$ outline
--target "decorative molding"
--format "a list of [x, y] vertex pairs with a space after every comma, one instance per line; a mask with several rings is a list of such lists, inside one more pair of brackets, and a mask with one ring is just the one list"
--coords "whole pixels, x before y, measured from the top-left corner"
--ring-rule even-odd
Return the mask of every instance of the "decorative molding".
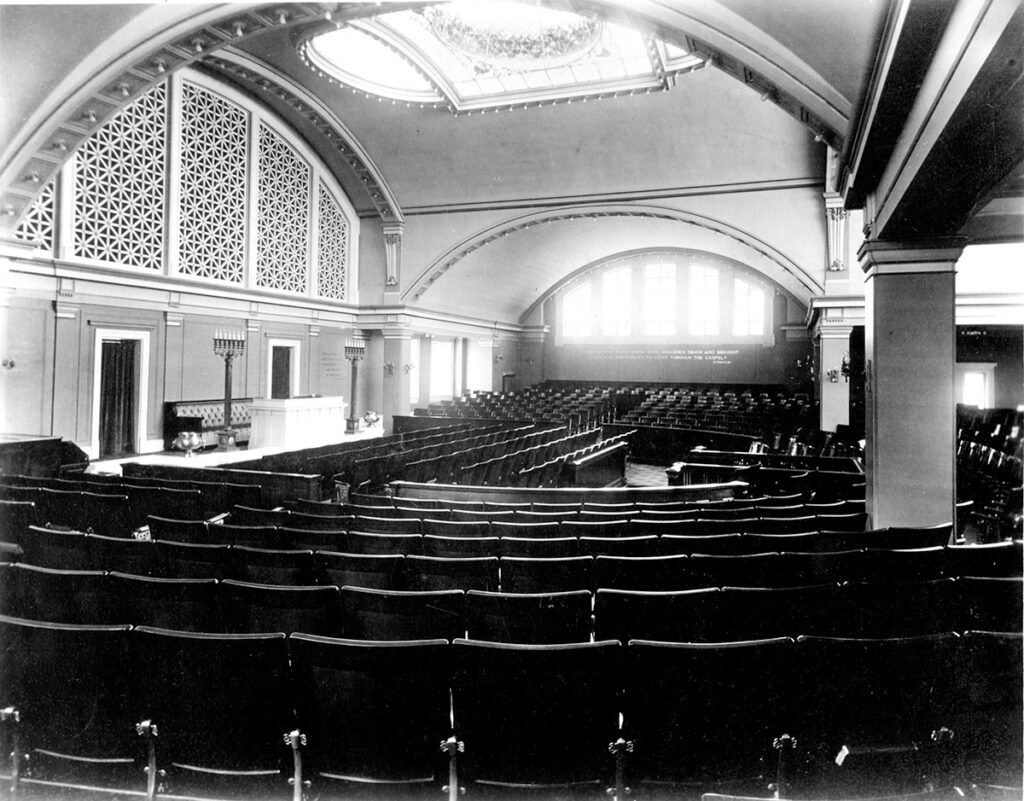
[[[475, 251], [508, 235], [540, 225], [574, 219], [593, 219], [613, 217], [635, 217], [668, 220], [697, 226], [732, 239], [779, 266], [785, 273], [791, 275], [812, 295], [821, 294], [825, 289], [813, 276], [793, 261], [764, 241], [721, 220], [667, 207], [622, 205], [615, 207], [565, 207], [551, 209], [523, 216], [491, 227], [455, 246], [426, 268], [402, 295], [403, 300], [417, 302], [432, 285], [457, 263]], [[525, 319], [536, 304], [520, 318]]]
[[385, 222], [382, 226], [386, 267], [386, 275], [385, 286], [390, 287], [398, 287], [401, 273], [402, 238], [404, 230], [404, 222]]
[[846, 270], [848, 266], [847, 262], [849, 247], [849, 216], [843, 205], [843, 200], [841, 196], [835, 193], [825, 193], [825, 202], [827, 237], [827, 257], [826, 270], [832, 272], [838, 272]]
[[318, 325], [308, 325], [308, 337], [313, 338], [319, 337], [322, 328]]
[[62, 301], [54, 301], [54, 310], [58, 319], [76, 319], [81, 309], [80, 304], [70, 303]]
[[618, 203], [641, 202], [692, 197], [703, 197], [738, 194], [820, 188], [822, 179], [813, 177], [801, 178], [670, 187], [655, 187], [630, 191], [579, 194], [573, 195], [520, 197], [497, 200], [445, 203], [402, 207], [406, 217], [469, 212], [483, 212], [526, 209], [542, 209], [554, 206], [584, 205], [604, 203]]
[[169, 328], [172, 327], [182, 327], [186, 314], [179, 312], [172, 312], [168, 311], [164, 313], [165, 322], [165, 326]]
[[343, 122], [322, 102], [284, 77], [233, 49], [203, 62], [229, 76], [257, 95], [269, 96], [283, 103], [300, 115], [315, 129], [349, 166], [368, 193], [381, 220], [403, 222], [402, 211], [378, 168]]
[[869, 240], [864, 242], [857, 254], [867, 278], [885, 275], [937, 273], [955, 273], [956, 263], [963, 251], [967, 241], [962, 237], [901, 242], [897, 241]]

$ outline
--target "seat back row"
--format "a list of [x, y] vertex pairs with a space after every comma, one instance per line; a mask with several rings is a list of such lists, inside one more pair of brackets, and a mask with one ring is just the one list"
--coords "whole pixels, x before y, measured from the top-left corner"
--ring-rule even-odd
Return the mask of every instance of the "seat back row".
[[30, 526], [18, 540], [19, 553], [7, 559], [49, 568], [130, 572], [142, 575], [187, 578], [244, 578], [283, 584], [310, 583], [310, 577], [338, 564], [359, 565], [358, 574], [396, 574], [387, 564], [407, 557], [412, 571], [435, 576], [452, 588], [496, 590], [500, 572], [502, 586], [525, 585], [525, 591], [550, 591], [607, 587], [648, 590], [679, 590], [713, 586], [797, 586], [816, 583], [927, 580], [968, 576], [1020, 576], [1022, 544], [1013, 542], [979, 546], [955, 546], [905, 550], [871, 549], [830, 552], [762, 551], [754, 554], [693, 552], [696, 538], [655, 537], [637, 538], [449, 538], [414, 535], [390, 535], [354, 532], [294, 532], [276, 529], [269, 533], [288, 538], [290, 548], [265, 548], [248, 545], [114, 538]]
[[[934, 730], [953, 731], [952, 745], [974, 780], [998, 778], [999, 770], [1019, 770], [1021, 635], [974, 632], [894, 639], [781, 638], [719, 645], [605, 641], [542, 646], [435, 640], [364, 643], [305, 634], [207, 635], [150, 628], [61, 626], [0, 617], [3, 706], [18, 711], [22, 748], [33, 755], [34, 781], [51, 781], [51, 762], [81, 773], [85, 765], [107, 772], [139, 766], [139, 732], [151, 749], [150, 774], [158, 770], [177, 795], [207, 795], [212, 784], [221, 798], [252, 782], [268, 783], [286, 798], [286, 778], [311, 778], [318, 794], [346, 781], [436, 789], [444, 775], [479, 789], [486, 784], [539, 788], [612, 783], [615, 750], [636, 783], [695, 783], [699, 788], [730, 780], [769, 781], [764, 765], [774, 761], [773, 741], [786, 737], [800, 748], [800, 768], [789, 779], [810, 788], [834, 780], [840, 747], [859, 754], [871, 742], [916, 753]], [[885, 779], [921, 781], [921, 764], [890, 766]], [[864, 781], [853, 760], [840, 774], [849, 781]], [[142, 771], [130, 771], [125, 790], [144, 782]], [[449, 774], [437, 743], [453, 757]]]
[[[599, 639], [648, 639], [718, 641], [807, 634], [834, 636], [901, 636], [973, 629], [1021, 631], [1021, 579], [972, 578], [896, 584], [860, 583], [774, 588], [714, 588], [660, 592], [607, 589], [552, 592], [498, 592], [494, 590], [426, 589], [389, 589], [344, 585], [281, 585], [197, 578], [173, 579], [94, 571], [67, 571], [17, 564], [0, 566], [0, 612], [23, 618], [70, 623], [152, 625], [168, 628], [218, 632], [300, 631], [361, 639], [452, 638], [463, 636], [518, 642], [588, 641], [592, 633]], [[409, 558], [407, 583], [393, 575], [392, 583], [410, 588], [439, 586], [435, 577]], [[341, 576], [359, 580], [353, 571]]]

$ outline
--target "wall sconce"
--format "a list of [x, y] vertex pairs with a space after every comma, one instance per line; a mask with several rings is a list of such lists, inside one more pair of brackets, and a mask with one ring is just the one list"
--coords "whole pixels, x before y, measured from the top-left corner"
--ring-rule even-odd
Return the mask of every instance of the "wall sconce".
[[842, 359], [840, 370], [845, 382], [849, 382], [851, 371], [851, 361], [849, 353], [845, 353]]
[[499, 353], [498, 351], [494, 357], [494, 359], [495, 363], [502, 362], [504, 358], [503, 353], [499, 351]]
[[393, 375], [395, 371], [396, 367], [395, 362], [388, 361], [383, 364], [383, 369], [385, 373], [389, 375]]
[[10, 358], [5, 358], [2, 362], [2, 367], [5, 369], [13, 369], [15, 366], [15, 361]]
[[415, 366], [411, 364], [404, 364], [403, 369], [404, 373], [408, 374], [412, 372], [415, 368]]
[[839, 369], [835, 368], [827, 371], [828, 380], [832, 383], [839, 383]]

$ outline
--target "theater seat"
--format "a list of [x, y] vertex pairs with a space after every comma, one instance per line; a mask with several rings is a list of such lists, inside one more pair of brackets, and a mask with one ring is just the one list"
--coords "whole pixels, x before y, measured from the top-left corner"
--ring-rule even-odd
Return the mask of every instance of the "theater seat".
[[131, 632], [134, 708], [158, 727], [157, 751], [159, 763], [167, 775], [163, 780], [168, 792], [211, 797], [264, 797], [273, 790], [281, 798], [288, 792], [287, 778], [292, 772], [292, 752], [284, 736], [297, 729], [285, 634], [279, 633], [257, 634], [205, 634], [140, 627]]
[[297, 695], [297, 707], [303, 733], [308, 735], [308, 745], [303, 750], [307, 774], [312, 778], [312, 794], [332, 796], [337, 784], [351, 783], [349, 789], [370, 784], [384, 787], [385, 794], [418, 786], [440, 794], [439, 777], [447, 769], [438, 745], [450, 736], [450, 647], [445, 639], [382, 642], [346, 640], [295, 634], [288, 638]]
[[423, 639], [442, 639], [452, 640], [465, 634], [465, 594], [462, 590], [424, 591], [392, 591], [350, 587], [343, 587], [340, 592], [341, 631], [347, 639], [384, 640]]
[[132, 703], [134, 670], [129, 665], [130, 626], [95, 626], [36, 621], [0, 616], [0, 708], [13, 708], [18, 712], [21, 748], [31, 756], [32, 775], [21, 778], [24, 785], [42, 784], [35, 792], [45, 799], [61, 793], [47, 782], [86, 784], [112, 791], [145, 790], [145, 782], [138, 759], [140, 746], [134, 725], [140, 721], [138, 704]]
[[802, 637], [797, 640], [796, 698], [800, 720], [794, 731], [806, 757], [801, 763], [804, 769], [798, 780], [801, 795], [852, 798], [862, 795], [883, 795], [924, 790], [929, 780], [940, 786], [940, 778], [954, 761], [946, 743], [932, 744], [932, 733], [944, 727], [954, 731], [958, 700], [954, 691], [960, 638], [953, 633], [917, 637], [866, 639]]
[[466, 595], [467, 637], [471, 639], [497, 642], [539, 644], [585, 642], [590, 640], [592, 594], [586, 591], [551, 593], [502, 593], [471, 590]]
[[456, 639], [452, 653], [454, 668], [452, 695], [456, 737], [464, 743], [465, 751], [459, 754], [460, 782], [501, 794], [512, 788], [550, 791], [556, 787], [587, 787], [594, 796], [604, 789], [614, 767], [608, 746], [618, 738], [618, 708], [620, 646], [616, 641], [557, 645], [498, 644]]
[[628, 644], [623, 735], [636, 743], [632, 763], [634, 776], [641, 788], [657, 798], [659, 785], [702, 787], [725, 786], [754, 793], [766, 791], [768, 783], [774, 781], [777, 753], [772, 746], [776, 739], [793, 732], [793, 711], [790, 704], [794, 684], [795, 644], [789, 638], [714, 644], [674, 643], [633, 640]]

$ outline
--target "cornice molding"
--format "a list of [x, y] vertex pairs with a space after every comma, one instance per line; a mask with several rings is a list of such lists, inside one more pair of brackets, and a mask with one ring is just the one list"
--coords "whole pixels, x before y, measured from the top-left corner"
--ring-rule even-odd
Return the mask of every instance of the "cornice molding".
[[561, 206], [581, 204], [620, 203], [657, 200], [669, 200], [684, 197], [718, 196], [722, 195], [807, 189], [821, 189], [823, 179], [809, 176], [799, 178], [673, 187], [657, 187], [632, 191], [612, 192], [542, 197], [507, 198], [503, 200], [457, 203], [444, 203], [416, 206], [406, 206], [403, 210], [406, 217], [459, 213], [525, 209], [543, 209], [554, 205]]

